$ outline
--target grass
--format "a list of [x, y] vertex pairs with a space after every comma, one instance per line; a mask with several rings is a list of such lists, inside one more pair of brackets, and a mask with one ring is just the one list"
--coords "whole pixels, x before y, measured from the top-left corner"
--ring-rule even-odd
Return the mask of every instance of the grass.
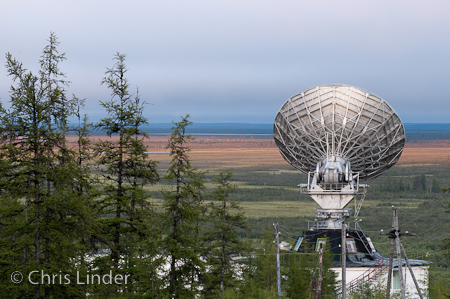
[[255, 202], [241, 202], [240, 204], [246, 213], [246, 217], [251, 218], [276, 217], [306, 217], [315, 212], [316, 205], [314, 202], [308, 203], [297, 201], [275, 201], [277, 202], [269, 201], [259, 201]]
[[[430, 284], [439, 283], [443, 273], [447, 273], [450, 266], [450, 259], [441, 253], [446, 238], [450, 238], [450, 213], [445, 212], [449, 207], [450, 196], [435, 188], [428, 188], [434, 185], [442, 187], [448, 186], [450, 179], [450, 148], [442, 147], [438, 148], [412, 147], [408, 143], [398, 164], [376, 179], [367, 182], [370, 186], [358, 218], [363, 220], [360, 224], [367, 236], [371, 238], [376, 249], [386, 258], [389, 254], [390, 241], [386, 236], [380, 235], [381, 229], [385, 232], [391, 230], [392, 206], [398, 208], [400, 230], [415, 233], [417, 237], [402, 237], [402, 241], [409, 258], [430, 260], [434, 269], [430, 276]], [[207, 194], [215, 187], [211, 182], [212, 178], [222, 171], [233, 171], [232, 181], [238, 187], [230, 196], [231, 200], [239, 202], [247, 217], [251, 233], [243, 232], [243, 237], [249, 237], [256, 245], [266, 230], [273, 232], [273, 223], [278, 222], [281, 230], [280, 240], [293, 244], [308, 228], [307, 220], [314, 220], [317, 204], [308, 196], [299, 192], [298, 184], [307, 182], [307, 177], [289, 165], [282, 157], [271, 141], [243, 141], [239, 143], [223, 140], [215, 140], [211, 142], [203, 141], [193, 144], [193, 150], [190, 154], [192, 165], [205, 172]], [[160, 144], [155, 143], [150, 158], [159, 161], [158, 169], [162, 178], [170, 162], [170, 156], [164, 152], [163, 141], [159, 140]], [[162, 208], [161, 189], [169, 190], [174, 187], [162, 180], [161, 183], [145, 188], [153, 194], [151, 201], [158, 210]], [[413, 187], [414, 177], [424, 175], [426, 182], [425, 190]], [[355, 207], [353, 201], [346, 206], [354, 211]], [[450, 285], [450, 278], [445, 278], [443, 285]], [[210, 198], [206, 195], [205, 204], [210, 203]], [[355, 217], [349, 217], [348, 222], [353, 221]]]
[[[378, 251], [386, 257], [389, 252], [389, 240], [380, 234], [380, 230], [388, 231], [391, 227], [392, 213], [392, 205], [398, 208], [400, 230], [416, 233], [416, 237], [403, 238], [402, 242], [410, 258], [425, 258], [442, 267], [450, 267], [449, 259], [440, 254], [444, 238], [450, 238], [450, 213], [446, 213], [450, 197], [439, 190], [431, 192], [428, 188], [434, 180], [441, 187], [447, 186], [450, 181], [450, 148], [436, 148], [412, 147], [407, 144], [399, 163], [377, 179], [366, 182], [370, 185], [358, 219], [363, 219], [360, 225], [372, 240]], [[272, 229], [272, 223], [278, 222], [284, 232], [281, 236], [281, 240], [292, 242], [307, 229], [307, 221], [315, 218], [316, 203], [308, 196], [300, 194], [297, 184], [308, 182], [306, 176], [289, 165], [270, 141], [263, 147], [259, 144], [234, 147], [232, 141], [227, 143], [221, 139], [222, 152], [215, 147], [209, 148], [207, 142], [195, 143], [195, 152], [190, 153], [191, 161], [193, 165], [206, 172], [207, 189], [211, 190], [215, 186], [208, 181], [221, 171], [233, 171], [233, 181], [239, 188], [230, 195], [230, 199], [240, 202], [252, 228], [251, 238], [260, 238], [266, 228]], [[162, 177], [171, 159], [167, 153], [150, 154], [150, 157], [160, 162], [158, 167]], [[161, 206], [161, 196], [159, 192], [162, 188], [169, 189], [169, 185], [162, 182], [147, 189], [153, 192], [155, 206]], [[425, 174], [427, 187], [425, 191], [412, 189], [411, 185], [415, 176]], [[394, 190], [393, 182], [410, 186], [407, 191]], [[350, 202], [348, 208], [354, 209], [354, 203]]]

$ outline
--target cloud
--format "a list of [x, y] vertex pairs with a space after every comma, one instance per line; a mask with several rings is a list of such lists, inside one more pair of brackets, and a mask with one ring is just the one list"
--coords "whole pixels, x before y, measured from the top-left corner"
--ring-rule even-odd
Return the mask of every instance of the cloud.
[[[256, 0], [200, 1], [118, 1], [114, 0], [80, 1], [7, 1], [3, 6], [0, 24], [4, 29], [0, 53], [10, 52], [31, 69], [37, 69], [39, 56], [51, 31], [55, 32], [61, 42], [60, 50], [66, 53], [68, 60], [61, 66], [73, 83], [70, 91], [88, 99], [87, 110], [94, 115], [103, 114], [97, 100], [109, 99], [109, 90], [99, 85], [106, 67], [112, 66], [112, 56], [118, 51], [126, 54], [131, 86], [139, 86], [142, 96], [158, 108], [153, 117], [157, 121], [168, 122], [184, 111], [197, 115], [199, 120], [270, 122], [280, 106], [287, 98], [312, 86], [327, 83], [345, 83], [362, 87], [382, 96], [408, 121], [432, 121], [441, 111], [450, 109], [448, 94], [443, 87], [449, 75], [450, 63], [447, 57], [450, 44], [444, 37], [450, 24], [447, 15], [450, 4], [445, 1], [332, 1]], [[0, 97], [4, 102], [8, 97], [9, 80], [4, 69], [0, 69]]]

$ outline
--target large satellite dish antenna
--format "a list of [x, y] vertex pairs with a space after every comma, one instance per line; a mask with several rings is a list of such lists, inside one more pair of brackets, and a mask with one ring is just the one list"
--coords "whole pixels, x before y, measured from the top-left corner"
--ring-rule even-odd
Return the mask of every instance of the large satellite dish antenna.
[[[311, 88], [287, 100], [281, 108], [276, 116], [274, 124], [274, 139], [284, 159], [294, 167], [305, 173], [309, 174], [308, 183], [300, 186], [325, 210], [317, 210], [317, 216], [323, 219], [339, 218], [349, 216], [349, 211], [343, 209], [354, 197], [360, 188], [359, 179], [372, 179], [382, 174], [397, 162], [403, 150], [405, 139], [404, 127], [399, 117], [388, 103], [377, 96], [359, 88], [345, 85], [325, 85]], [[335, 226], [331, 221], [327, 221], [326, 226]]]

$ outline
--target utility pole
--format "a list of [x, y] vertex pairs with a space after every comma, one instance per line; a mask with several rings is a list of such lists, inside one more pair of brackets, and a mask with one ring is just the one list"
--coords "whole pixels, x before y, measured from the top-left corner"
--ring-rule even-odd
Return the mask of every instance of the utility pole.
[[423, 299], [423, 297], [417, 281], [413, 273], [413, 271], [410, 264], [403, 246], [400, 242], [400, 246], [403, 254], [404, 255], [406, 264], [410, 271], [412, 278], [414, 282], [419, 295], [421, 299]]
[[279, 244], [279, 228], [278, 223], [273, 223], [275, 230], [275, 234], [276, 234], [275, 238], [276, 248], [276, 258], [277, 266], [276, 264], [277, 278], [277, 296], [280, 297], [281, 297], [281, 282], [280, 263]]
[[322, 275], [323, 267], [323, 243], [320, 243], [319, 246], [319, 275], [317, 285], [317, 299], [321, 299], [322, 297], [322, 293], [323, 273]]
[[342, 226], [341, 233], [342, 231], [341, 238], [341, 252], [342, 280], [342, 299], [346, 299], [346, 229], [345, 218], [343, 218], [342, 222]]
[[398, 222], [398, 214], [397, 209], [393, 208], [393, 212], [392, 229], [389, 233], [381, 233], [381, 235], [387, 235], [391, 240], [390, 258], [389, 263], [388, 283], [387, 287], [386, 298], [389, 299], [390, 297], [390, 286], [391, 278], [393, 267], [393, 252], [394, 242], [396, 245], [397, 257], [397, 261], [400, 281], [401, 287], [401, 298], [406, 299], [406, 290], [404, 278], [402, 272], [402, 263], [401, 254], [403, 253], [405, 260], [406, 265], [409, 269], [411, 275], [415, 284], [419, 297], [423, 299], [423, 296], [420, 289], [416, 279], [413, 271], [411, 267], [405, 251], [400, 241], [400, 236], [416, 236], [416, 234], [408, 233], [400, 233]]
[[402, 299], [406, 299], [405, 284], [402, 267], [401, 251], [400, 246], [400, 239], [398, 221], [398, 216], [397, 209], [393, 209], [393, 223], [395, 238], [396, 247], [397, 259], [397, 263], [400, 281], [401, 291], [401, 297]]
[[[389, 265], [389, 268], [387, 284], [386, 299], [390, 299], [391, 280], [392, 276], [393, 266], [393, 256], [395, 240], [394, 238], [391, 238], [390, 245]], [[394, 230], [394, 228], [392, 225], [392, 230]]]

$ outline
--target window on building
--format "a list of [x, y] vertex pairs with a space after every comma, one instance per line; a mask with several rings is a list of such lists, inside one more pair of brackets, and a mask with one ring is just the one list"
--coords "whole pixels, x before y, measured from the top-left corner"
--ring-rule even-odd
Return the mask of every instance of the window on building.
[[357, 253], [356, 245], [354, 239], [352, 238], [348, 238], [350, 239], [346, 239], [346, 245], [348, 254], [349, 253]]
[[399, 272], [398, 270], [394, 270], [393, 273], [392, 278], [391, 289], [401, 289], [400, 279]]
[[326, 239], [327, 238], [317, 238], [316, 247], [316, 251], [319, 251], [320, 247], [321, 244], [323, 249], [325, 247]]
[[368, 237], [366, 238], [368, 242], [371, 249], [372, 253], [376, 252], [376, 250], [370, 238]]
[[303, 239], [303, 237], [299, 237], [297, 241], [295, 246], [294, 247], [294, 251], [298, 251], [302, 243]]

